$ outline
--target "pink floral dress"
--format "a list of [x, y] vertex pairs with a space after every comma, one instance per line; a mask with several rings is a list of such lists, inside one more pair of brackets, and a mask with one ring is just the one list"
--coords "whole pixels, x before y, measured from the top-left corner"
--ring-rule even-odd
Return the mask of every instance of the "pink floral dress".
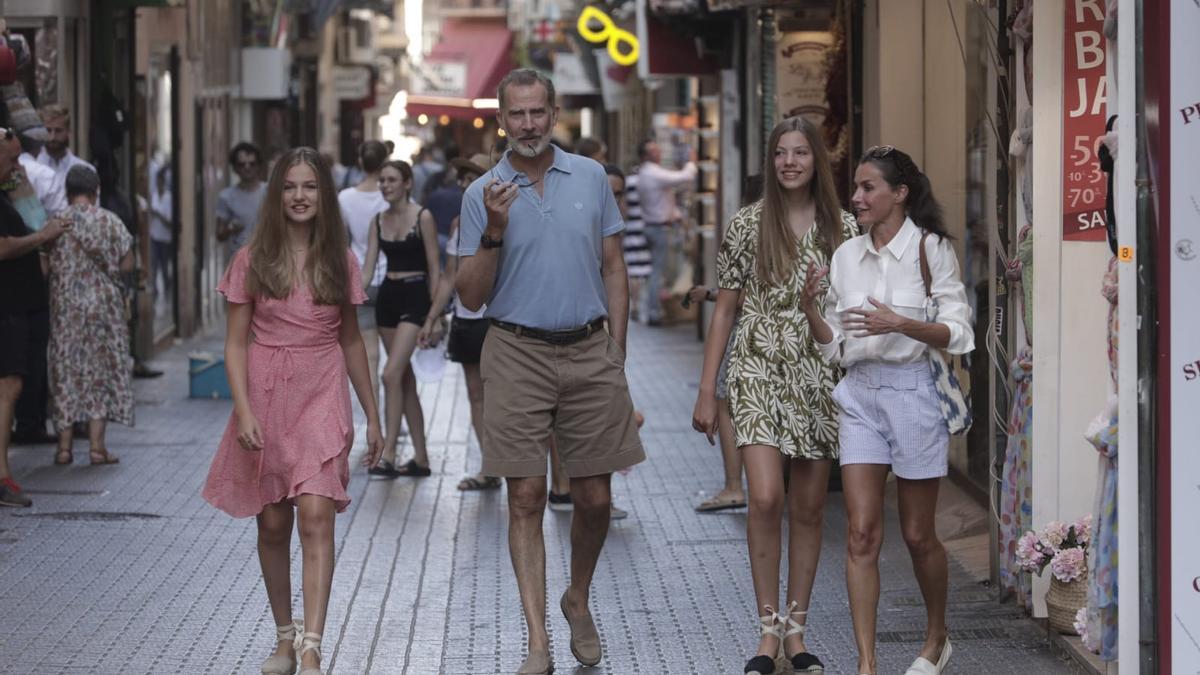
[[50, 335], [48, 357], [53, 425], [59, 430], [92, 419], [105, 419], [129, 426], [134, 425], [134, 398], [131, 380], [132, 362], [124, 299], [119, 279], [119, 262], [131, 249], [133, 238], [115, 214], [95, 206], [76, 204], [57, 215], [72, 222], [71, 229], [50, 247]]
[[[211, 504], [237, 518], [258, 515], [266, 505], [308, 494], [330, 497], [340, 513], [351, 503], [345, 489], [349, 479], [349, 452], [354, 439], [347, 371], [339, 339], [342, 307], [316, 304], [307, 285], [301, 284], [287, 299], [253, 298], [246, 290], [246, 277], [251, 258], [245, 247], [236, 254], [217, 289], [231, 303], [254, 303], [247, 360], [249, 405], [263, 433], [264, 447], [260, 452], [243, 449], [238, 442], [236, 412], [230, 418], [215, 455], [202, 495]], [[347, 249], [348, 286], [351, 304], [363, 304], [367, 297], [357, 279], [358, 264]]]

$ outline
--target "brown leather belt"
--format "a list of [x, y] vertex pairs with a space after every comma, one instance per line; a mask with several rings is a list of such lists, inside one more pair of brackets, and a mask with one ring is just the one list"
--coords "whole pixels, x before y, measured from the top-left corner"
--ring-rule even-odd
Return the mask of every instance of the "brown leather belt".
[[585, 325], [578, 328], [554, 331], [532, 328], [493, 319], [491, 321], [493, 326], [514, 334], [520, 337], [530, 337], [553, 345], [562, 346], [570, 345], [579, 342], [593, 334], [604, 329], [605, 318], [600, 317]]

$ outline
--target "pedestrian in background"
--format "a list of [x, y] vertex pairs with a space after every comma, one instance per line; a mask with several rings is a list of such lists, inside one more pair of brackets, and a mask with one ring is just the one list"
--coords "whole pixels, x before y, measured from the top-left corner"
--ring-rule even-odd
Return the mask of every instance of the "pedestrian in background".
[[[386, 257], [386, 273], [376, 301], [376, 322], [387, 356], [382, 377], [385, 394], [385, 443], [382, 459], [370, 469], [370, 474], [393, 478], [400, 476], [425, 477], [432, 475], [427, 451], [423, 412], [415, 388], [415, 379], [411, 391], [405, 390], [404, 381], [411, 368], [411, 357], [417, 345], [418, 334], [430, 318], [440, 316], [441, 309], [432, 306], [432, 290], [438, 286], [440, 269], [435, 226], [431, 213], [411, 201], [412, 171], [406, 162], [393, 160], [385, 163], [380, 172], [379, 187], [389, 209], [374, 216], [369, 229], [367, 254], [362, 269], [362, 285], [367, 286], [374, 277], [381, 251]], [[407, 416], [414, 455], [408, 462], [396, 466], [396, 444], [400, 431], [401, 415], [412, 409]]]
[[[382, 451], [379, 417], [354, 306], [365, 300], [355, 259], [349, 251], [330, 170], [313, 148], [290, 149], [275, 165], [269, 181], [262, 214], [248, 246], [238, 251], [217, 289], [229, 300], [225, 356], [234, 409], [213, 461], [202, 495], [212, 504], [235, 517], [257, 516], [259, 558], [279, 641], [274, 654], [262, 665], [263, 674], [292, 674], [300, 661], [301, 675], [320, 675], [321, 645], [334, 569], [334, 515], [348, 507], [349, 454], [354, 436], [347, 375], [367, 416], [367, 451], [363, 464], [373, 465]], [[302, 558], [304, 622], [294, 622], [291, 608], [290, 545], [295, 514], [298, 510]]]
[[660, 290], [669, 284], [665, 277], [670, 268], [669, 257], [674, 255], [677, 245], [677, 232], [686, 222], [686, 216], [678, 206], [675, 194], [676, 190], [693, 182], [696, 178], [698, 170], [693, 158], [676, 171], [662, 166], [662, 150], [657, 142], [652, 139], [642, 142], [638, 147], [639, 162], [637, 188], [644, 225], [644, 234], [651, 252], [652, 270], [645, 287], [644, 307], [647, 324], [653, 326], [661, 325], [663, 316], [663, 305]]
[[[879, 561], [883, 532], [883, 501], [888, 469], [896, 475], [901, 528], [927, 609], [926, 640], [908, 675], [935, 675], [943, 671], [952, 653], [946, 623], [948, 573], [946, 552], [936, 534], [935, 517], [940, 478], [947, 475], [949, 432], [940, 408], [927, 352], [931, 347], [963, 355], [973, 350], [971, 311], [959, 271], [957, 258], [929, 180], [906, 153], [890, 146], [875, 146], [866, 152], [856, 168], [852, 207], [868, 233], [848, 240], [834, 255], [827, 270], [810, 266], [800, 303], [824, 358], [847, 369], [834, 394], [840, 413], [842, 481], [849, 521], [847, 583], [859, 660], [857, 672], [874, 675], [877, 609], [880, 589]], [[933, 320], [926, 320], [927, 295], [937, 309]], [[824, 293], [822, 279], [828, 274], [828, 291]]]
[[594, 160], [603, 165], [607, 165], [607, 147], [602, 140], [591, 137], [582, 137], [575, 143], [574, 153], [587, 157]]
[[44, 105], [40, 110], [41, 119], [47, 134], [45, 142], [37, 156], [37, 161], [54, 171], [53, 193], [61, 196], [65, 202], [65, 184], [67, 172], [76, 165], [83, 165], [95, 171], [91, 164], [77, 156], [70, 148], [70, 129], [71, 117], [69, 108], [56, 104]]
[[[718, 256], [719, 291], [709, 331], [693, 426], [711, 441], [719, 429], [716, 385], [718, 366], [730, 338], [740, 294], [745, 296], [728, 370], [728, 399], [737, 445], [741, 449], [749, 491], [747, 538], [761, 633], [756, 655], [746, 664], [745, 673], [764, 675], [775, 672], [775, 658], [781, 649], [795, 672], [823, 672], [823, 663], [807, 650], [804, 639], [812, 588], [820, 556], [825, 495], [833, 460], [838, 456], [837, 418], [831, 394], [839, 373], [822, 359], [796, 302], [808, 269], [824, 267], [841, 242], [858, 234], [855, 220], [840, 209], [828, 155], [820, 129], [802, 117], [782, 120], [770, 133], [764, 165], [764, 200], [739, 210], [724, 236]], [[782, 517], [786, 506], [788, 518], [788, 582], [786, 607], [778, 612]], [[790, 472], [787, 495], [784, 488], [784, 471]]]
[[232, 148], [229, 154], [229, 163], [238, 178], [238, 183], [224, 188], [219, 193], [216, 206], [216, 236], [219, 241], [228, 242], [226, 259], [231, 259], [233, 254], [249, 241], [258, 218], [266, 187], [261, 179], [262, 155], [257, 146], [247, 142], [240, 142]]
[[[51, 218], [39, 232], [31, 232], [12, 204], [7, 192], [0, 190], [0, 287], [4, 291], [0, 293], [0, 505], [26, 507], [33, 503], [12, 477], [8, 463], [10, 436], [17, 404], [24, 380], [30, 375], [30, 368], [34, 360], [31, 353], [37, 346], [34, 331], [35, 314], [46, 312], [48, 305], [47, 287], [42, 272], [38, 249], [60, 237], [71, 224]], [[7, 179], [18, 164], [18, 151], [11, 143], [0, 143], [0, 179]], [[8, 132], [0, 129], [0, 136]]]
[[174, 295], [173, 281], [175, 277], [175, 266], [173, 240], [175, 230], [173, 212], [173, 189], [169, 162], [165, 162], [156, 167], [152, 166], [149, 207], [150, 213], [150, 225], [149, 229], [151, 265], [150, 285], [155, 301], [155, 313], [165, 311], [170, 304], [169, 298]]
[[[386, 210], [388, 206], [379, 189], [379, 174], [388, 157], [386, 146], [379, 141], [369, 140], [359, 146], [359, 161], [364, 170], [363, 180], [356, 185], [342, 189], [337, 196], [340, 212], [347, 229], [350, 248], [357, 260], [357, 265], [360, 269], [366, 259], [370, 234], [370, 225], [376, 215]], [[356, 307], [359, 327], [365, 342], [373, 393], [379, 394], [378, 380], [379, 336], [375, 319], [375, 308], [380, 286], [385, 278], [386, 254], [379, 253], [383, 266], [378, 266], [366, 287], [367, 301]], [[412, 385], [415, 391], [415, 378]]]
[[594, 666], [602, 659], [601, 640], [588, 607], [592, 580], [609, 526], [612, 473], [644, 460], [624, 371], [628, 288], [620, 240], [623, 223], [602, 165], [551, 146], [550, 139], [559, 115], [553, 83], [537, 70], [520, 69], [510, 72], [498, 85], [499, 120], [511, 146], [495, 167], [466, 190], [462, 208], [457, 287], [465, 307], [477, 311], [487, 304], [486, 315], [492, 322], [483, 346], [484, 415], [487, 441], [483, 447], [483, 473], [508, 478], [509, 549], [528, 630], [528, 655], [518, 673], [550, 673], [553, 669], [546, 619], [545, 546], [541, 527], [547, 499], [546, 463], [549, 438], [556, 435], [573, 500], [570, 585], [558, 603], [571, 629], [571, 651], [583, 666]]
[[134, 402], [128, 325], [122, 275], [134, 269], [133, 238], [116, 215], [98, 206], [99, 176], [89, 168], [78, 164], [68, 172], [65, 188], [70, 206], [59, 215], [71, 223], [70, 231], [50, 248], [50, 337], [49, 346], [50, 384], [54, 426], [58, 432], [58, 447], [53, 462], [59, 466], [73, 463], [72, 448], [75, 423], [87, 423], [91, 465], [118, 463], [118, 458], [108, 452], [105, 437], [108, 420], [128, 426], [134, 425]]
[[[433, 307], [444, 307], [453, 295], [453, 309], [447, 341], [447, 357], [462, 366], [469, 401], [471, 422], [478, 444], [482, 448], [486, 437], [483, 416], [484, 389], [480, 369], [480, 359], [484, 340], [488, 331], [489, 321], [484, 316], [485, 307], [475, 311], [467, 309], [454, 291], [454, 283], [458, 268], [458, 248], [460, 217], [454, 216], [446, 248], [446, 266], [433, 301]], [[456, 158], [453, 162], [461, 188], [465, 190], [472, 182], [487, 172], [490, 162], [486, 155], [478, 154], [468, 159]], [[478, 472], [461, 478], [456, 488], [463, 491], [496, 489], [501, 486], [501, 478]], [[440, 316], [427, 322], [418, 341], [425, 346], [434, 345], [440, 340], [442, 321]]]
[[653, 272], [652, 252], [646, 234], [638, 186], [640, 165], [635, 165], [625, 175], [625, 217], [626, 229], [623, 234], [622, 241], [630, 289], [630, 321], [641, 321], [644, 317], [643, 307], [647, 303], [643, 289], [646, 282]]
[[[742, 476], [742, 459], [736, 442], [731, 415], [729, 409], [727, 379], [728, 364], [736, 340], [742, 305], [746, 296], [741, 291], [738, 298], [737, 310], [728, 343], [718, 370], [715, 393], [718, 404], [718, 434], [724, 474], [724, 487], [715, 495], [696, 506], [697, 512], [713, 512], [746, 507], [746, 502]], [[742, 207], [748, 206], [762, 199], [763, 179], [761, 173], [744, 178], [742, 189]], [[688, 291], [688, 303], [715, 302], [719, 294], [719, 288], [694, 287]]]

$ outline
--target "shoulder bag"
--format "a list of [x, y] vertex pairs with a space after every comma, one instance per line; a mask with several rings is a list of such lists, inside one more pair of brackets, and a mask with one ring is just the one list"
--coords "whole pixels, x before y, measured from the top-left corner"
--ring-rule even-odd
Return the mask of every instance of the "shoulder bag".
[[[972, 415], [961, 385], [944, 350], [928, 346], [927, 354], [941, 412], [950, 433], [954, 435], [965, 434], [972, 426]], [[920, 268], [926, 294], [925, 305], [925, 320], [931, 322], [936, 320], [938, 307], [936, 299], [932, 295], [931, 288], [932, 282], [930, 268], [925, 247], [925, 242], [930, 233], [924, 232], [920, 240], [919, 249]]]

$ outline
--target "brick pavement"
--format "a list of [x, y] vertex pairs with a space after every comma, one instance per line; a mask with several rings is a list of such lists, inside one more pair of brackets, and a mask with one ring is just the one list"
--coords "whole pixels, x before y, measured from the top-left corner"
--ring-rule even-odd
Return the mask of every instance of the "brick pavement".
[[[198, 496], [215, 444], [229, 416], [229, 402], [186, 399], [186, 351], [198, 347], [220, 350], [219, 335], [170, 349], [155, 365], [169, 371], [164, 378], [137, 382], [138, 427], [111, 427], [108, 446], [123, 459], [118, 466], [89, 467], [84, 443], [77, 443], [74, 467], [53, 467], [51, 446], [13, 449], [15, 475], [36, 500], [33, 509], [0, 511], [0, 662], [5, 673], [255, 673], [273, 643], [273, 626], [260, 581], [252, 519], [234, 520], [208, 506]], [[605, 644], [605, 659], [597, 669], [579, 668], [569, 652], [567, 627], [555, 607], [568, 573], [569, 514], [547, 512], [545, 523], [552, 641], [559, 673], [738, 673], [756, 643], [754, 606], [745, 548], [744, 513], [697, 515], [691, 508], [702, 492], [719, 486], [720, 458], [689, 426], [702, 349], [689, 329], [655, 330], [633, 328], [628, 370], [636, 404], [648, 417], [642, 434], [650, 460], [613, 481], [618, 503], [632, 512], [627, 520], [614, 522], [596, 577], [592, 604]], [[505, 541], [506, 510], [502, 491], [459, 494], [454, 485], [479, 459], [469, 429], [465, 389], [457, 368], [448, 368], [445, 380], [422, 387], [435, 475], [425, 480], [372, 481], [356, 466], [349, 489], [354, 503], [336, 521], [337, 566], [325, 639], [325, 661], [331, 673], [511, 673], [523, 657], [524, 631]], [[953, 672], [1041, 674], [1076, 671], [1052, 651], [1043, 631], [1011, 606], [994, 603], [980, 576], [955, 562], [952, 566], [950, 617], [955, 648]], [[855, 659], [843, 579], [846, 520], [840, 494], [830, 495], [822, 557], [812, 604], [808, 643], [834, 673], [853, 673]], [[879, 653], [881, 673], [902, 673], [919, 648], [924, 615], [893, 510], [889, 510], [884, 548]], [[952, 550], [969, 553], [987, 540], [980, 511], [947, 483], [940, 525]], [[299, 543], [294, 544], [294, 569], [299, 569]]]

